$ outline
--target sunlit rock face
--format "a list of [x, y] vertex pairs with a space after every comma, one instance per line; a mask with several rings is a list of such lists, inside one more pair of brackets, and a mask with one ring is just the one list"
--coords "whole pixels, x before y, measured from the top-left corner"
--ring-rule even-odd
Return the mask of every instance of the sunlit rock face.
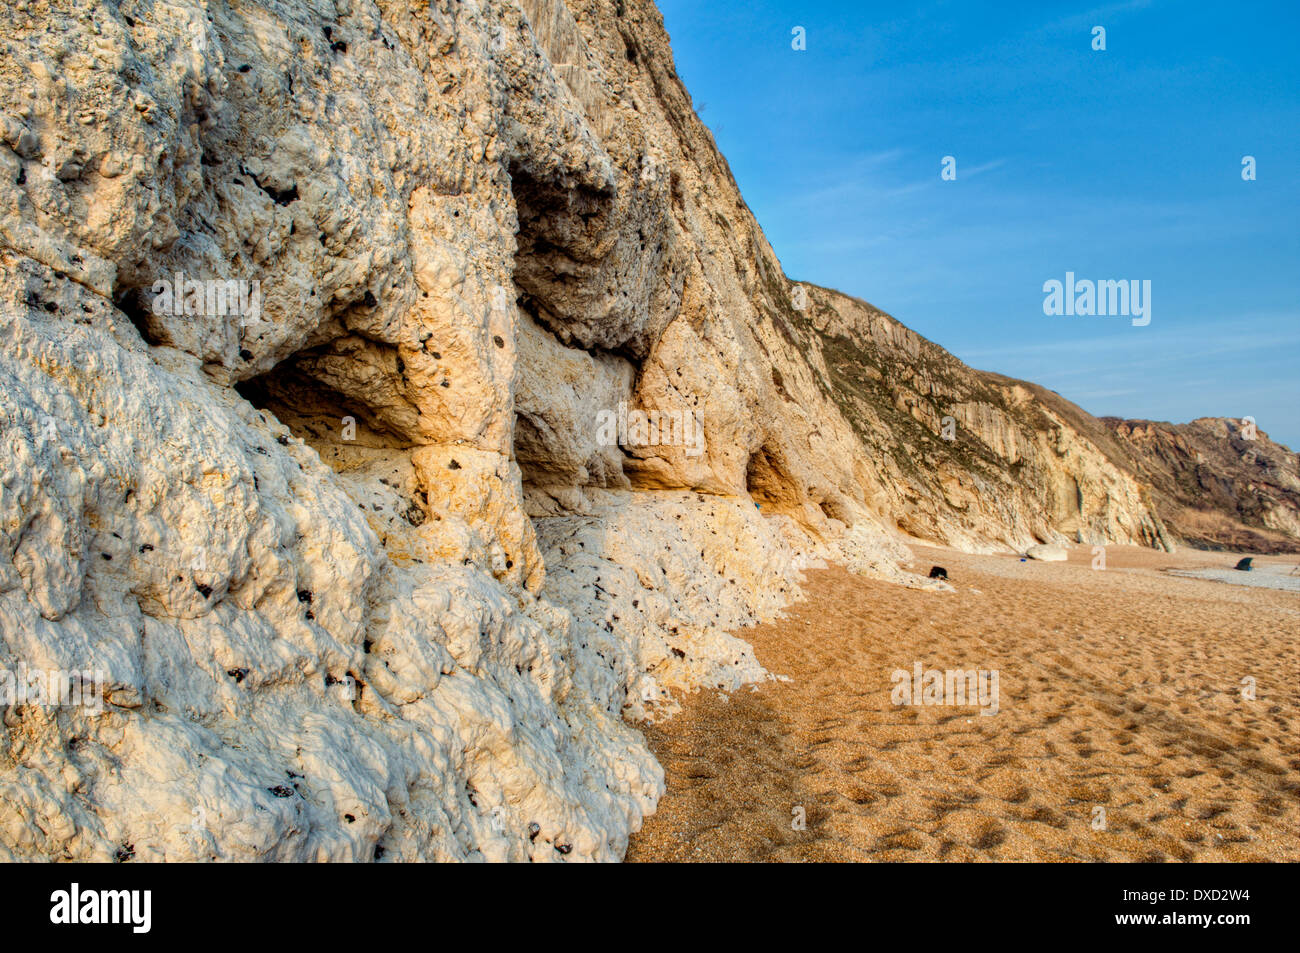
[[1300, 552], [1300, 455], [1271, 440], [1250, 416], [1241, 419], [1203, 418], [1179, 425], [1140, 420], [1101, 419], [1129, 455], [1131, 468], [1150, 484], [1156, 508], [1173, 534], [1200, 548], [1266, 553]]
[[[788, 282], [676, 75], [660, 16], [648, 0], [125, 2], [27, 0], [0, 6], [0, 424], [0, 700], [4, 705], [0, 854], [7, 859], [615, 860], [663, 790], [663, 775], [631, 721], [671, 715], [682, 693], [769, 678], [738, 632], [799, 597], [799, 570], [828, 559], [911, 586], [900, 531], [976, 550], [1073, 539], [1161, 544], [1163, 531], [1132, 474], [1112, 464], [1083, 412], [1031, 386], [974, 372], [865, 303]], [[66, 686], [68, 673], [90, 673], [77, 705], [32, 696], [27, 675]]]

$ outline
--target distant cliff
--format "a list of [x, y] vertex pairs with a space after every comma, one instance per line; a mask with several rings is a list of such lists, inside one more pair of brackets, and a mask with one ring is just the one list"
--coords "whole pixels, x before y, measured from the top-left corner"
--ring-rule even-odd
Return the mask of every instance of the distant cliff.
[[1101, 418], [1127, 451], [1126, 463], [1151, 487], [1156, 508], [1172, 534], [1199, 548], [1260, 552], [1300, 552], [1300, 455], [1273, 441], [1249, 421], [1204, 417], [1185, 424]]

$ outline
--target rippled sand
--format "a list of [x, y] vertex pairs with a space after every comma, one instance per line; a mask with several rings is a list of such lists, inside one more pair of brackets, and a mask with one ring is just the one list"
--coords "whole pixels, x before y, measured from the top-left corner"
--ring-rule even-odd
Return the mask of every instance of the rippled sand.
[[[1300, 594], [1176, 576], [1164, 570], [1233, 566], [1236, 555], [1107, 549], [1105, 571], [1092, 570], [1089, 549], [1074, 550], [1068, 563], [1038, 563], [917, 547], [917, 568], [945, 565], [958, 592], [942, 595], [865, 580], [838, 568], [808, 573], [807, 600], [790, 608], [781, 622], [744, 631], [767, 668], [791, 679], [733, 693], [701, 692], [671, 722], [646, 729], [667, 774], [667, 793], [629, 849], [628, 860], [1300, 860]], [[1000, 705], [997, 715], [980, 716], [978, 707], [900, 706], [891, 703], [891, 673], [920, 661], [925, 668], [997, 670]], [[1255, 701], [1242, 698], [1243, 678], [1255, 679]], [[1292, 559], [1256, 558], [1256, 566], [1291, 565]]]

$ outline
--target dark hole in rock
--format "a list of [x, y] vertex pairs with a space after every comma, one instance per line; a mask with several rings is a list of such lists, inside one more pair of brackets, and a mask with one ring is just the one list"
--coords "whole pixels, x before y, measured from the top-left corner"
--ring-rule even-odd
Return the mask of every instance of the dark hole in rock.
[[162, 327], [152, 313], [145, 288], [129, 288], [114, 292], [114, 302], [118, 309], [125, 314], [145, 342], [151, 346], [157, 346], [167, 343]]
[[[347, 357], [329, 354], [326, 349], [310, 349], [291, 356], [266, 372], [235, 384], [236, 390], [257, 409], [274, 415], [296, 437], [315, 450], [324, 463], [338, 468], [351, 451], [366, 452], [410, 448], [411, 442], [385, 415], [386, 410], [372, 407], [362, 398], [342, 393], [315, 376], [314, 361], [320, 361], [326, 366]], [[286, 446], [291, 439], [281, 433], [276, 439]], [[394, 407], [401, 396], [394, 390]]]
[[750, 456], [746, 471], [746, 480], [748, 493], [755, 502], [765, 506], [794, 505], [799, 502], [799, 492], [778, 454], [764, 446]]

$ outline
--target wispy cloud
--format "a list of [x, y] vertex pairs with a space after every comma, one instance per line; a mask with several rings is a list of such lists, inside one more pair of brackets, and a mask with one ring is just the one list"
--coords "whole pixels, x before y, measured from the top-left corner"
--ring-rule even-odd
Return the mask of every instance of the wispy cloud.
[[[1076, 374], [1123, 368], [1136, 368], [1183, 362], [1190, 358], [1215, 358], [1227, 354], [1237, 354], [1257, 351], [1274, 352], [1300, 346], [1300, 330], [1288, 332], [1265, 329], [1252, 333], [1249, 318], [1224, 322], [1221, 328], [1194, 328], [1182, 333], [1175, 339], [1150, 339], [1144, 330], [1134, 329], [1122, 334], [1033, 342], [999, 347], [962, 350], [959, 356], [968, 363], [1026, 359], [1055, 360], [1063, 358], [1075, 359], [1082, 356], [1120, 355], [1132, 353], [1135, 348], [1159, 348], [1158, 355], [1140, 360], [1117, 363], [1113, 361], [1093, 367], [1068, 366], [1062, 373]], [[1290, 319], [1300, 328], [1300, 313]]]
[[1090, 10], [1058, 19], [1045, 24], [1039, 29], [1044, 32], [1055, 32], [1088, 29], [1095, 25], [1106, 25], [1106, 21], [1113, 21], [1122, 18], [1128, 14], [1152, 7], [1152, 0], [1124, 0], [1124, 2], [1112, 3], [1096, 7]]
[[959, 178], [970, 178], [1003, 166], [1007, 160], [1000, 158], [972, 167], [967, 167], [959, 169]]

